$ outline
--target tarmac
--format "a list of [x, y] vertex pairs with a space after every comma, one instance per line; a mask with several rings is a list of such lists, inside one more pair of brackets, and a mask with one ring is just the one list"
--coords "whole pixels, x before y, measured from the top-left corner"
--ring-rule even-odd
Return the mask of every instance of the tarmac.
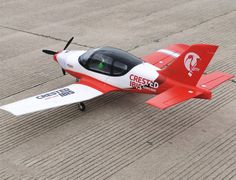
[[[213, 90], [214, 98], [210, 101], [193, 99], [166, 110], [160, 110], [143, 103], [153, 96], [120, 92], [110, 93], [86, 102], [87, 110], [81, 113], [75, 104], [22, 116], [16, 117], [4, 111], [0, 111], [0, 179], [84, 179], [135, 180], [183, 179], [236, 179], [236, 77]], [[91, 47], [110, 46], [121, 48], [141, 57], [174, 43], [185, 43], [190, 44], [199, 43], [218, 44], [219, 49], [205, 72], [222, 71], [236, 75], [236, 0], [228, 0], [111, 0], [107, 1], [97, 0], [49, 0], [30, 1], [24, 0], [0, 0], [0, 106], [18, 100], [71, 84], [76, 80], [69, 75], [63, 76], [61, 70], [51, 57], [41, 52], [42, 49], [61, 50], [73, 35], [75, 38], [69, 49], [87, 49]]]

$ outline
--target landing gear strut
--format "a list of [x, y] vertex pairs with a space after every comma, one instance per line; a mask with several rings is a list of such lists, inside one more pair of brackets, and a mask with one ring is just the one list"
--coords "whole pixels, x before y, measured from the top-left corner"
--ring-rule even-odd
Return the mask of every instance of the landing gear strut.
[[81, 111], [85, 111], [86, 107], [84, 103], [82, 102], [81, 101], [78, 105], [79, 110]]
[[76, 78], [76, 82], [80, 82], [80, 79], [78, 78]]

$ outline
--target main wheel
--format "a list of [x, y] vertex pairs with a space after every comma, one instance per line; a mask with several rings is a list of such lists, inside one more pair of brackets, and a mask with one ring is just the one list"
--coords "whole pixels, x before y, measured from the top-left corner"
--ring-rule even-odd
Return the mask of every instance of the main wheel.
[[86, 107], [84, 103], [82, 102], [81, 101], [78, 105], [79, 110], [81, 111], [85, 111]]

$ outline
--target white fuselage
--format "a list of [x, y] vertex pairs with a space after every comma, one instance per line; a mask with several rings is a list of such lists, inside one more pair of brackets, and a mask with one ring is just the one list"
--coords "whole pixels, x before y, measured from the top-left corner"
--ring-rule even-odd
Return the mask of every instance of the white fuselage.
[[161, 70], [155, 66], [152, 65], [144, 62], [140, 64], [135, 66], [125, 74], [121, 76], [111, 76], [92, 71], [82, 66], [79, 62], [79, 57], [87, 51], [63, 51], [59, 53], [58, 53], [56, 58], [58, 62], [62, 68], [69, 72], [71, 71], [77, 73], [81, 75], [85, 75], [91, 77], [108, 84], [121, 89], [127, 89], [134, 88], [139, 89], [141, 90], [143, 85], [150, 85], [149, 88], [154, 89], [154, 90], [158, 88], [158, 84], [155, 81], [159, 76], [158, 70]]

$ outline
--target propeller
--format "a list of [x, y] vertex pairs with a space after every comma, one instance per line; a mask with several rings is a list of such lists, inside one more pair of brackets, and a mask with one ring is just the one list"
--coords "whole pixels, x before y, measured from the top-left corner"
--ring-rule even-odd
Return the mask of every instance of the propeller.
[[67, 43], [63, 50], [66, 50], [69, 45], [70, 45], [74, 38], [73, 36]]
[[43, 52], [50, 55], [55, 55], [57, 52], [50, 50], [42, 50], [42, 52]]
[[62, 68], [62, 71], [63, 75], [66, 75], [66, 71]]
[[[58, 53], [58, 52], [53, 51], [51, 50], [43, 49], [42, 52], [43, 52], [50, 55], [54, 55]], [[73, 36], [67, 43], [63, 50], [66, 50], [73, 40], [74, 38]]]
[[[43, 52], [50, 55], [54, 55], [58, 53], [58, 52], [53, 51], [51, 50], [43, 49], [42, 52]], [[74, 38], [73, 36], [67, 43], [64, 48], [63, 50], [66, 50], [73, 40]], [[62, 67], [62, 72], [64, 76], [66, 73], [66, 72]]]

